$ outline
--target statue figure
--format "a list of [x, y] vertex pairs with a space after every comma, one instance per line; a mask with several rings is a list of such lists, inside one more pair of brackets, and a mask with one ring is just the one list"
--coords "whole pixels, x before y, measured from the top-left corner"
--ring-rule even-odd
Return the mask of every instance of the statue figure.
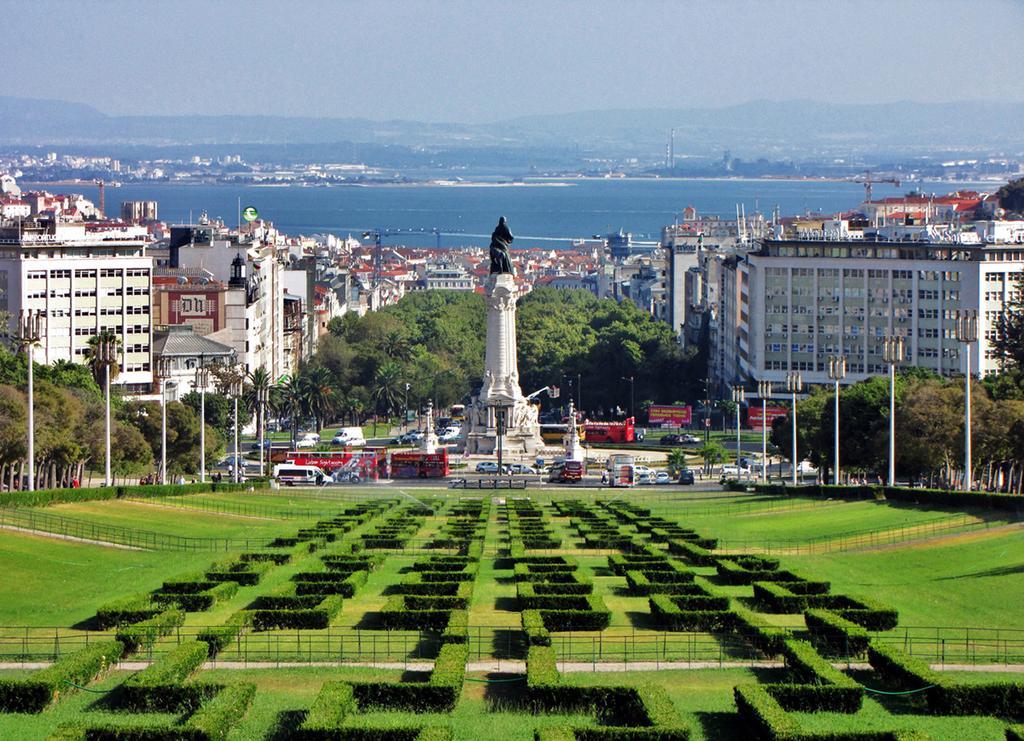
[[515, 270], [509, 254], [509, 248], [513, 240], [513, 236], [506, 223], [505, 217], [501, 216], [497, 225], [491, 236], [490, 251], [490, 274], [500, 274], [504, 273], [515, 274]]

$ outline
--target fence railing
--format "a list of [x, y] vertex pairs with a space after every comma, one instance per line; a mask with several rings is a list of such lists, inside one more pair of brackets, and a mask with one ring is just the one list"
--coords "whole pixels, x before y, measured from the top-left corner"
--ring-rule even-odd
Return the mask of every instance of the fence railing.
[[[434, 660], [441, 646], [441, 634], [427, 631], [389, 631], [353, 628], [331, 628], [320, 630], [243, 631], [217, 654], [216, 663], [383, 663], [411, 663]], [[699, 666], [758, 665], [770, 659], [736, 635], [639, 630], [631, 626], [612, 626], [602, 631], [550, 634], [559, 661], [597, 665], [644, 663], [656, 668], [663, 663], [691, 663]], [[871, 640], [895, 646], [932, 664], [1001, 665], [1024, 664], [1024, 630], [953, 627], [910, 627], [873, 635]], [[114, 633], [58, 627], [0, 627], [0, 662], [9, 663], [51, 661], [60, 656], [101, 641], [110, 640]], [[470, 626], [468, 640], [470, 661], [525, 659], [528, 646], [524, 633], [515, 626]], [[135, 657], [151, 661], [185, 641], [196, 640], [205, 626], [182, 626]]]
[[963, 514], [957, 516], [886, 528], [852, 531], [801, 539], [782, 539], [778, 540], [748, 539], [739, 540], [719, 539], [716, 551], [724, 554], [742, 552], [790, 555], [817, 554], [875, 547], [929, 538], [940, 534], [952, 532], [968, 532], [1002, 526], [1010, 523], [1007, 519], [989, 520]]
[[52, 514], [43, 510], [14, 508], [0, 508], [0, 527], [16, 528], [146, 550], [168, 550], [172, 551], [215, 552], [253, 549], [266, 547], [269, 541], [268, 537], [252, 538], [223, 538], [183, 536], [91, 522]]

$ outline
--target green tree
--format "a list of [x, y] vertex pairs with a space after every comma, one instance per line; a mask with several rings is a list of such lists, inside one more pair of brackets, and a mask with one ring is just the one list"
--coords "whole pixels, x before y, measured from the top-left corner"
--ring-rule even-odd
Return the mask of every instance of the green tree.
[[120, 365], [117, 359], [121, 346], [120, 338], [112, 329], [106, 328], [88, 339], [86, 351], [86, 364], [97, 384], [102, 388], [105, 376], [104, 368], [107, 363], [102, 356], [102, 345], [108, 342], [113, 344], [114, 348], [113, 358], [110, 364], [110, 379], [112, 383], [120, 373]]
[[1008, 211], [1017, 212], [1024, 212], [1024, 178], [1020, 178], [1009, 182], [1001, 187], [996, 194], [999, 200], [1000, 206]]
[[14, 489], [16, 480], [20, 481], [26, 451], [27, 439], [27, 400], [24, 394], [13, 385], [0, 385], [0, 476], [6, 483], [8, 489]]
[[996, 323], [997, 332], [991, 343], [994, 351], [1000, 356], [1000, 363], [1004, 369], [1011, 369], [1024, 370], [1024, 279], [1017, 282], [1016, 298], [1006, 304]]
[[717, 442], [711, 442], [701, 447], [698, 451], [698, 455], [702, 458], [704, 465], [704, 469], [705, 475], [709, 475], [715, 466], [725, 460], [726, 452], [724, 448]]
[[328, 418], [335, 412], [338, 397], [333, 385], [333, 380], [329, 371], [321, 366], [307, 366], [299, 377], [303, 412], [314, 418], [317, 431], [321, 431]]
[[391, 415], [398, 406], [404, 389], [403, 382], [403, 369], [397, 362], [389, 360], [383, 363], [377, 370], [374, 380], [373, 394], [377, 409], [383, 412], [387, 415]]
[[[199, 466], [199, 450], [200, 436], [198, 415], [188, 406], [180, 402], [168, 402], [167, 407], [167, 454], [168, 476], [180, 473], [195, 473]], [[161, 458], [162, 436], [162, 410], [159, 402], [129, 402], [122, 411], [121, 418], [137, 428], [149, 445], [153, 460], [159, 462]]]
[[679, 472], [687, 468], [687, 462], [686, 455], [683, 449], [679, 448], [673, 448], [669, 453], [667, 457], [667, 463], [669, 472], [671, 476], [676, 477]]

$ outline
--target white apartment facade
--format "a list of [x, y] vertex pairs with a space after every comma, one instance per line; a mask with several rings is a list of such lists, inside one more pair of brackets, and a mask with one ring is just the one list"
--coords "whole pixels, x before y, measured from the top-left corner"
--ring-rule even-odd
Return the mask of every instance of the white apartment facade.
[[964, 373], [963, 344], [956, 339], [955, 322], [959, 310], [978, 311], [980, 335], [971, 352], [971, 374], [982, 376], [999, 371], [999, 360], [991, 346], [997, 320], [1024, 276], [1024, 244], [915, 243], [878, 241], [766, 240], [737, 263], [737, 276], [740, 283], [737, 332], [739, 375], [749, 380], [770, 380], [783, 389], [788, 371], [800, 371], [806, 384], [828, 383], [828, 356], [845, 355], [848, 366], [847, 384], [887, 372], [883, 357], [883, 339], [894, 335], [905, 339], [903, 366], [918, 366], [946, 376]]
[[152, 356], [151, 299], [153, 262], [146, 250], [148, 239], [144, 228], [117, 226], [107, 228], [76, 223], [60, 223], [47, 220], [0, 226], [0, 312], [7, 312], [14, 332], [21, 312], [34, 311], [43, 316], [41, 340], [35, 351], [35, 361], [49, 365], [59, 360], [79, 363], [86, 362], [89, 339], [104, 330], [111, 330], [121, 342], [121, 371], [115, 382], [132, 391], [145, 392], [152, 383]]

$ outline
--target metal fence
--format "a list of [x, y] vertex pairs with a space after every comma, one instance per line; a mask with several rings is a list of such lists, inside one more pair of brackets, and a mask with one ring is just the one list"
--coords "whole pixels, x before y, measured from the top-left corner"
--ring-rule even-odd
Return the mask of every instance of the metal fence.
[[52, 514], [41, 509], [0, 508], [0, 528], [4, 527], [46, 532], [56, 535], [146, 550], [158, 550], [207, 552], [221, 552], [265, 548], [269, 542], [268, 537], [252, 538], [231, 538], [189, 537], [96, 523]]
[[[441, 634], [423, 631], [391, 631], [351, 628], [330, 628], [322, 630], [243, 631], [217, 654], [216, 663], [248, 664], [337, 663], [415, 663], [434, 660], [441, 646]], [[655, 669], [664, 663], [688, 663], [701, 668], [765, 664], [766, 656], [736, 635], [640, 630], [630, 626], [611, 626], [603, 631], [551, 633], [552, 645], [560, 661], [594, 665], [645, 664]], [[893, 645], [932, 664], [1007, 665], [1024, 664], [1024, 630], [953, 627], [909, 627], [872, 635], [872, 641]], [[59, 627], [17, 627], [0, 627], [0, 662], [9, 663], [49, 661], [78, 649], [113, 638], [113, 632], [88, 631]], [[470, 661], [524, 660], [528, 647], [524, 633], [516, 626], [470, 626], [468, 640]], [[185, 641], [196, 640], [205, 627], [184, 625], [136, 656], [141, 660], [153, 660]]]

